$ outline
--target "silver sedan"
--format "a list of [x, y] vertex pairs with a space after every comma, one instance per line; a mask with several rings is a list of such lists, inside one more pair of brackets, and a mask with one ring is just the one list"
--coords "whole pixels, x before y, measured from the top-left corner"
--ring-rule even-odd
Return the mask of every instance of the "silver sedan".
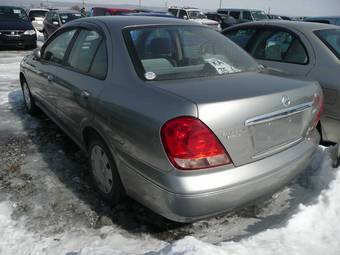
[[322, 139], [338, 143], [340, 142], [340, 36], [340, 27], [326, 24], [303, 22], [281, 21], [265, 21], [261, 22], [247, 23], [235, 26], [229, 29], [224, 30], [223, 34], [242, 47], [256, 59], [260, 63], [267, 67], [283, 71], [287, 74], [306, 79], [317, 80], [323, 88], [325, 103], [325, 113], [321, 121], [321, 125], [318, 127], [322, 134]]
[[24, 58], [21, 64], [20, 79], [28, 113], [34, 114], [39, 107], [64, 130], [89, 156], [89, 163], [94, 183], [101, 195], [113, 204], [119, 203], [125, 193], [160, 214], [175, 221], [188, 222], [222, 213], [276, 191], [305, 169], [319, 141], [319, 135], [315, 128], [320, 116], [322, 105], [322, 92], [317, 82], [289, 79], [266, 74], [249, 55], [218, 32], [193, 22], [164, 18], [136, 17], [98, 17], [79, 20], [66, 24], [49, 38], [42, 48]]

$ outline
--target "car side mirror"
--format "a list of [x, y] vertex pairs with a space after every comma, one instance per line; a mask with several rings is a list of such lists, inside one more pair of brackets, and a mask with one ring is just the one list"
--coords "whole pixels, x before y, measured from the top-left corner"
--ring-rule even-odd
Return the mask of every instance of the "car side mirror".
[[57, 21], [52, 21], [52, 24], [58, 26], [59, 26], [59, 22]]
[[188, 20], [188, 16], [184, 15], [186, 16], [183, 16], [184, 21], [185, 20]]
[[41, 49], [36, 49], [33, 51], [34, 59], [36, 60], [40, 60], [41, 58]]

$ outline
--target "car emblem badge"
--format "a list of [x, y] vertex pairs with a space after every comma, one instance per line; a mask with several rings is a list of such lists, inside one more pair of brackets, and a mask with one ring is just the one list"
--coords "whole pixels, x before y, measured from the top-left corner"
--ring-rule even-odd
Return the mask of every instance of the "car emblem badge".
[[282, 101], [281, 101], [284, 106], [286, 107], [290, 106], [291, 102], [290, 98], [289, 97], [285, 95], [285, 96], [282, 97]]

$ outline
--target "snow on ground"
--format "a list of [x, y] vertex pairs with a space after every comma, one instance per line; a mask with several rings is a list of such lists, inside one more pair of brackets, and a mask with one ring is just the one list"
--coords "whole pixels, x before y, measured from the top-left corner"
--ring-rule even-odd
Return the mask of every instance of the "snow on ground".
[[125, 255], [138, 254], [157, 255], [230, 254], [234, 255], [262, 254], [336, 255], [340, 253], [340, 243], [338, 239], [340, 228], [338, 222], [340, 218], [340, 169], [333, 169], [326, 149], [321, 147], [316, 152], [308, 169], [291, 184], [277, 193], [271, 198], [255, 205], [223, 216], [183, 225], [169, 222], [159, 217], [137, 203], [129, 200], [118, 208], [111, 209], [106, 206], [91, 187], [87, 172], [87, 165], [85, 157], [69, 139], [45, 116], [31, 117], [25, 114], [18, 78], [19, 64], [22, 58], [28, 52], [12, 51], [0, 52], [0, 235], [0, 254], [7, 255], [17, 254], [26, 255], [32, 254], [63, 255]]

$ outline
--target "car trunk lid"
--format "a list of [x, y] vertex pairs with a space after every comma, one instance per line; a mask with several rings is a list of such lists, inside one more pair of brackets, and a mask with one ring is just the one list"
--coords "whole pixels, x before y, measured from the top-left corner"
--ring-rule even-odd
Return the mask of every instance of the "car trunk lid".
[[172, 81], [164, 82], [159, 87], [196, 103], [198, 110], [198, 116], [215, 134], [224, 146], [236, 166], [255, 161], [283, 150], [301, 141], [306, 136], [307, 130], [311, 127], [312, 119], [315, 114], [313, 103], [315, 95], [321, 93], [319, 87], [313, 82], [296, 80], [275, 76], [249, 72], [219, 77], [213, 77], [200, 79], [182, 80], [181, 83]]

